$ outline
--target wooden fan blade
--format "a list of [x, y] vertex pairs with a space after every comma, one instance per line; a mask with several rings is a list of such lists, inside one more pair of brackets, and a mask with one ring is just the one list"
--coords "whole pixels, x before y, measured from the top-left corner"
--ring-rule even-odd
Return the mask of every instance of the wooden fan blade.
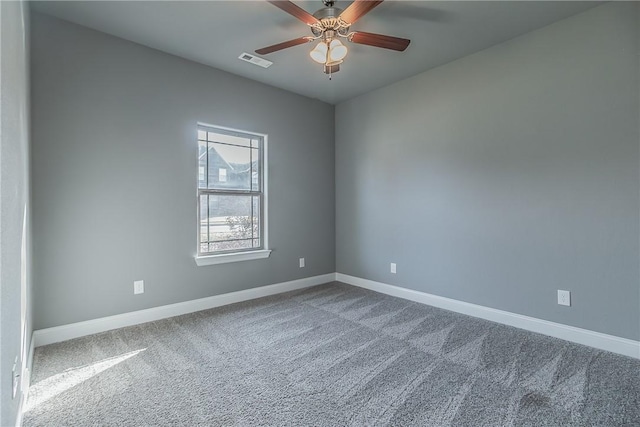
[[319, 23], [319, 20], [295, 4], [290, 1], [267, 1], [270, 3], [293, 16], [310, 26]]
[[348, 40], [354, 43], [367, 45], [377, 47], [399, 51], [404, 51], [410, 43], [409, 39], [400, 38], [396, 37], [366, 32], [354, 32], [349, 36]]
[[314, 37], [306, 36], [273, 45], [256, 50], [255, 52], [262, 55], [267, 54], [284, 49], [302, 44], [307, 43], [313, 40]]
[[384, 1], [382, 0], [356, 0], [348, 6], [339, 16], [343, 21], [351, 25], [355, 23], [359, 19], [378, 5]]

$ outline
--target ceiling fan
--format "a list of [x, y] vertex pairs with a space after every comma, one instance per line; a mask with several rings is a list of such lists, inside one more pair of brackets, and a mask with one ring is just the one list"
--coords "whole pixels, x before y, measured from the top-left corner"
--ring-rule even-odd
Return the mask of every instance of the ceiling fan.
[[322, 0], [325, 7], [311, 14], [290, 1], [269, 1], [268, 2], [295, 17], [309, 26], [313, 36], [301, 37], [256, 50], [257, 54], [264, 55], [295, 46], [319, 40], [318, 44], [310, 53], [311, 59], [323, 65], [324, 73], [330, 75], [340, 70], [340, 66], [347, 54], [347, 48], [339, 39], [343, 38], [353, 43], [366, 45], [399, 51], [404, 51], [408, 46], [411, 40], [397, 37], [359, 31], [350, 32], [350, 26], [381, 3], [384, 0], [355, 0], [344, 10], [334, 6], [335, 0]]

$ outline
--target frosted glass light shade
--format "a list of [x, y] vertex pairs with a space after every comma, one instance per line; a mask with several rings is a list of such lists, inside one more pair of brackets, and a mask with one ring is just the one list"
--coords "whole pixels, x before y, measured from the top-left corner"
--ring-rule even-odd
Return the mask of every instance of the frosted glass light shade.
[[347, 48], [339, 40], [335, 39], [330, 42], [329, 58], [331, 62], [339, 61], [345, 58], [347, 54]]
[[310, 53], [311, 58], [315, 61], [319, 63], [323, 64], [326, 62], [327, 58], [327, 50], [328, 50], [327, 46], [324, 42], [320, 42]]

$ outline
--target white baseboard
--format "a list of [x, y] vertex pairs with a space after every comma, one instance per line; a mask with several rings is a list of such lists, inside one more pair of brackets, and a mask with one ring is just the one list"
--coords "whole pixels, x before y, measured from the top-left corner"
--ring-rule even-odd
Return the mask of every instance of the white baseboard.
[[335, 273], [321, 275], [234, 292], [183, 302], [101, 318], [34, 331], [32, 342], [37, 347], [119, 328], [163, 319], [240, 302], [327, 283], [335, 280]]
[[194, 300], [81, 322], [34, 331], [32, 338], [28, 369], [32, 366], [33, 347], [45, 345], [119, 328], [167, 318], [258, 298], [327, 283], [335, 280], [374, 291], [499, 323], [612, 352], [640, 359], [640, 342], [615, 336], [566, 325], [518, 314], [443, 297], [387, 284], [338, 273], [321, 275]]
[[483, 319], [546, 335], [639, 359], [640, 359], [640, 342], [628, 339], [535, 318], [443, 297], [347, 275], [340, 273], [336, 273], [336, 280], [341, 282], [409, 300]]
[[16, 427], [21, 427], [23, 418], [23, 413], [28, 396], [30, 384], [30, 377], [32, 370], [33, 359], [35, 344], [33, 333], [31, 336], [29, 351], [26, 364], [23, 364], [22, 368], [21, 377], [21, 392], [19, 405], [18, 410], [18, 415], [16, 421]]

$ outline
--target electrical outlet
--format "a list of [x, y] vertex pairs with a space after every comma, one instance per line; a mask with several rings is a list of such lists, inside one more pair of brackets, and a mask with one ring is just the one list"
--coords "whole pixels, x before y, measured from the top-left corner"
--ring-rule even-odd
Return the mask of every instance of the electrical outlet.
[[134, 294], [140, 294], [144, 293], [144, 281], [142, 280], [137, 280], [139, 281], [134, 281]]
[[299, 266], [300, 268], [304, 268], [305, 266], [305, 258], [299, 258]]
[[390, 271], [392, 274], [396, 274], [396, 263], [391, 263], [390, 266]]
[[558, 290], [558, 304], [561, 305], [567, 306], [571, 306], [571, 304], [570, 291], [560, 290]]

